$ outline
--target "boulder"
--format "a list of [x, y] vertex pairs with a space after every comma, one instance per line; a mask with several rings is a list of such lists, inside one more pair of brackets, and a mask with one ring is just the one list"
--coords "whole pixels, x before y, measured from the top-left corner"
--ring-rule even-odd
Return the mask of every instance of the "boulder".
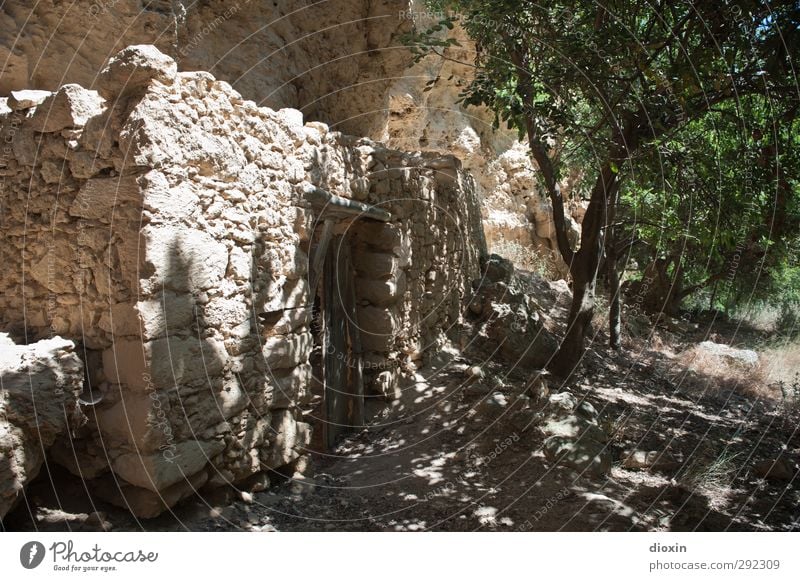
[[666, 451], [653, 450], [649, 451], [637, 449], [624, 451], [622, 457], [622, 467], [633, 470], [657, 470], [668, 471], [678, 469], [682, 463]]
[[590, 438], [581, 438], [577, 440], [562, 436], [552, 436], [544, 442], [544, 452], [547, 459], [554, 464], [571, 468], [588, 477], [599, 477], [608, 473], [611, 467], [611, 454], [605, 445]]
[[58, 132], [68, 128], [81, 128], [85, 126], [88, 120], [102, 113], [103, 109], [103, 101], [95, 91], [88, 90], [76, 84], [69, 84], [63, 86], [55, 93], [45, 98], [37, 107], [29, 122], [28, 126], [35, 131], [46, 133]]
[[695, 356], [712, 358], [731, 366], [743, 369], [753, 369], [759, 364], [759, 357], [756, 351], [745, 349], [739, 349], [710, 341], [704, 341], [695, 347]]
[[512, 364], [527, 367], [544, 368], [558, 349], [558, 343], [554, 335], [545, 324], [545, 317], [540, 307], [525, 289], [525, 283], [515, 275], [512, 263], [493, 254], [484, 263], [484, 277], [473, 282], [475, 293], [469, 305], [470, 311], [476, 316], [480, 329], [475, 346], [481, 345]]
[[155, 492], [148, 489], [131, 485], [110, 474], [90, 482], [92, 494], [105, 501], [130, 511], [135, 516], [141, 518], [154, 518], [183, 499], [191, 495], [204, 485], [208, 479], [208, 472], [202, 471], [165, 489]]
[[19, 90], [11, 92], [7, 102], [8, 107], [14, 111], [18, 111], [28, 109], [39, 105], [48, 97], [52, 94], [50, 91], [36, 90]]
[[78, 398], [83, 388], [83, 364], [75, 352], [74, 342], [58, 337], [27, 345], [17, 345], [5, 334], [0, 334], [0, 453], [0, 519], [17, 503], [26, 484], [36, 477], [44, 460], [44, 454], [55, 441], [84, 420], [78, 404]]
[[124, 454], [116, 458], [112, 463], [113, 471], [127, 482], [141, 488], [147, 489], [157, 493], [183, 481], [197, 474], [209, 463], [211, 459], [225, 448], [224, 442], [217, 440], [205, 442], [194, 440], [188, 440], [177, 444], [158, 453], [145, 456], [135, 452]]
[[514, 266], [512, 262], [496, 254], [492, 254], [484, 260], [482, 265], [484, 274], [484, 282], [488, 283], [503, 282], [509, 282], [512, 278], [514, 274]]
[[101, 95], [110, 100], [124, 95], [143, 92], [153, 79], [165, 84], [172, 84], [177, 74], [177, 65], [175, 60], [159, 51], [154, 45], [133, 45], [122, 50], [109, 60], [108, 64], [100, 73], [97, 79], [98, 89]]

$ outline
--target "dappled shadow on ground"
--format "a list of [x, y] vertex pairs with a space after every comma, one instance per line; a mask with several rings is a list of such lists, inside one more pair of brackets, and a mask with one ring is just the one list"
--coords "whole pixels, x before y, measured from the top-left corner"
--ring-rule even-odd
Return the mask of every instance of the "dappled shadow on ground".
[[[551, 382], [551, 391], [570, 391], [579, 401], [590, 403], [599, 413], [598, 425], [608, 434], [612, 468], [602, 477], [587, 478], [564, 465], [548, 462], [543, 452], [542, 416], [528, 397], [530, 381], [538, 371], [516, 367], [487, 353], [449, 349], [434, 357], [403, 386], [402, 397], [373, 419], [367, 428], [342, 440], [332, 454], [313, 458], [314, 471], [304, 479], [287, 480], [262, 493], [185, 503], [172, 515], [137, 524], [121, 513], [108, 514], [117, 531], [144, 527], [148, 530], [351, 531], [645, 531], [799, 530], [800, 484], [796, 472], [766, 479], [756, 466], [787, 459], [792, 467], [800, 452], [799, 416], [773, 400], [743, 394], [728, 382], [722, 385], [713, 377], [687, 373], [668, 349], [652, 348], [646, 341], [620, 354], [590, 347], [579, 373], [564, 384]], [[664, 462], [648, 468], [629, 466], [627, 459], [631, 450], [657, 453]], [[475, 382], [469, 370], [480, 365], [485, 379]], [[561, 319], [564, 305], [554, 303], [547, 307]], [[687, 337], [686, 344], [706, 338]], [[594, 346], [605, 341], [599, 333]]]
[[[637, 364], [627, 355], [615, 355], [610, 359], [589, 353], [584, 372], [568, 386], [572, 392], [595, 405], [612, 437], [609, 446], [616, 462], [607, 476], [590, 480], [565, 467], [551, 464], [542, 455], [542, 439], [534, 415], [518, 407], [517, 395], [523, 391], [529, 375], [519, 369], [509, 374], [501, 363], [455, 359], [444, 366], [420, 370], [415, 381], [406, 386], [403, 398], [366, 430], [342, 442], [335, 457], [316, 460], [316, 475], [255, 496], [255, 503], [227, 506], [226, 519], [236, 527], [251, 530], [394, 530], [615, 531], [658, 530], [673, 531], [792, 530], [797, 527], [798, 480], [763, 480], [752, 472], [757, 460], [772, 458], [785, 446], [795, 454], [800, 443], [796, 436], [797, 421], [766, 402], [754, 402], [731, 393], [728, 397], [687, 393], [687, 385], [677, 390], [666, 362], [653, 352]], [[633, 470], [622, 467], [624, 449], [666, 450], [675, 462], [660, 470]], [[503, 379], [484, 394], [464, 382], [464, 367], [481, 362], [489, 374]], [[204, 518], [200, 527], [229, 529], [231, 525]], [[498, 406], [493, 394], [504, 393], [507, 404]]]

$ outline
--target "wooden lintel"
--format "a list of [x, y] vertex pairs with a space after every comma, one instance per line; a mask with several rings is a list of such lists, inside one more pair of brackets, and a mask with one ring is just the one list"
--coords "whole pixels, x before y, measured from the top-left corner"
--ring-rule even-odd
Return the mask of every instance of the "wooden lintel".
[[318, 214], [317, 219], [323, 221], [329, 218], [363, 218], [386, 222], [391, 220], [391, 213], [380, 208], [338, 196], [310, 184], [305, 184], [303, 194], [304, 198]]

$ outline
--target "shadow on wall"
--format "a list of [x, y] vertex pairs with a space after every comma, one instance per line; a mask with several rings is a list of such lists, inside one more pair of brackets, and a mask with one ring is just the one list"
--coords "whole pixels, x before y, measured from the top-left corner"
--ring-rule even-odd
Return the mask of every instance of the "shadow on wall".
[[[203, 249], [189, 233], [179, 232], [167, 246], [161, 264], [151, 264], [160, 287], [149, 300], [140, 300], [141, 338], [132, 346], [115, 340], [114, 348], [117, 382], [113, 397], [96, 408], [95, 420], [113, 471], [93, 483], [97, 495], [142, 517], [152, 517], [203, 487], [210, 489], [246, 479], [262, 471], [263, 447], [273, 438], [268, 403], [269, 390], [264, 373], [258, 372], [259, 344], [249, 310], [243, 307], [242, 293], [226, 298], [222, 283], [227, 256], [222, 271], [214, 271], [213, 258], [203, 254]], [[238, 313], [241, 321], [230, 320], [231, 313]], [[142, 376], [130, 377], [133, 369]]]

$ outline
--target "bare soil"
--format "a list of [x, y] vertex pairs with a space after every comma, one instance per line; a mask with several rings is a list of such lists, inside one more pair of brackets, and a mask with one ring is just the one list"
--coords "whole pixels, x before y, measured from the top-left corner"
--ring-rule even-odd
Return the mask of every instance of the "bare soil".
[[[716, 333], [715, 340], [744, 345], [763, 342], [763, 336], [732, 323], [701, 325], [680, 336], [661, 330], [630, 341], [621, 353], [606, 351], [602, 332], [595, 336], [579, 373], [566, 384], [550, 383], [551, 391], [568, 390], [598, 409], [601, 425], [609, 434], [614, 465], [605, 477], [591, 479], [545, 459], [536, 413], [523, 408], [525, 390], [535, 371], [520, 369], [484, 354], [443, 353], [404, 385], [402, 397], [374, 418], [368, 427], [344, 440], [330, 454], [315, 453], [308, 475], [291, 479], [274, 473], [270, 490], [249, 495], [233, 492], [213, 498], [193, 498], [154, 520], [138, 521], [122, 510], [89, 499], [80, 481], [55, 468], [27, 490], [28, 504], [17, 509], [5, 522], [10, 530], [84, 530], [98, 528], [98, 518], [85, 518], [92, 511], [103, 511], [107, 528], [118, 530], [377, 531], [562, 531], [787, 531], [800, 529], [800, 483], [795, 465], [800, 455], [800, 414], [768, 386], [754, 392], [698, 373], [687, 373], [673, 354]], [[665, 468], [637, 470], [622, 467], [623, 450], [665, 451], [671, 461]], [[781, 457], [795, 466], [794, 475], [784, 480], [758, 478], [754, 465]], [[465, 368], [480, 365], [487, 377], [480, 385], [468, 383]]]

